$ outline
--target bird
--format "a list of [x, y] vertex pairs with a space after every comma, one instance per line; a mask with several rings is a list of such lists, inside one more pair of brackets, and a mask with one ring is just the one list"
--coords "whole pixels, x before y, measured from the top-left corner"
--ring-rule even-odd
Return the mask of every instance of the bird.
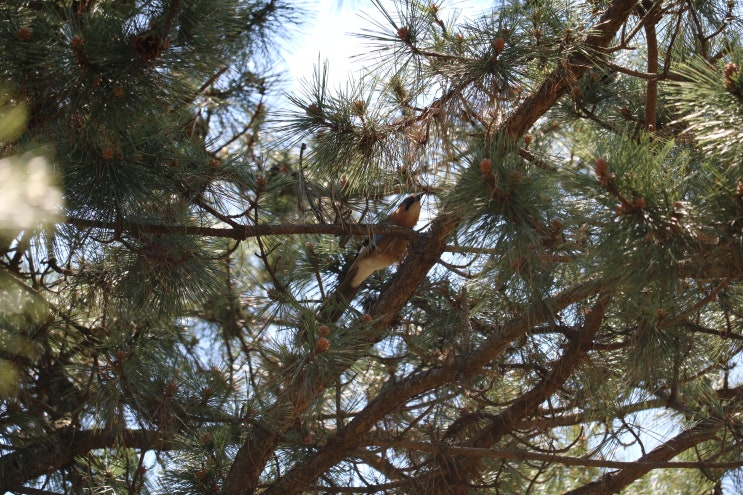
[[[390, 266], [401, 261], [408, 247], [408, 239], [403, 236], [387, 233], [370, 237], [360, 251], [343, 279], [338, 285], [335, 290], [326, 300], [319, 314], [326, 316], [331, 322], [337, 320], [358, 291], [362, 283], [375, 272]], [[399, 226], [411, 229], [417, 224], [421, 209], [421, 199], [424, 194], [408, 195], [391, 214], [380, 223]]]

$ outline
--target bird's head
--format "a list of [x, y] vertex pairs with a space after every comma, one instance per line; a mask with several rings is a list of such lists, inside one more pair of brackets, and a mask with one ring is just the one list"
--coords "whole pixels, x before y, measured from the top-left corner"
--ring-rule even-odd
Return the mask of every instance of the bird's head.
[[418, 194], [416, 195], [411, 195], [405, 198], [394, 212], [390, 215], [389, 220], [393, 223], [405, 227], [412, 228], [417, 224], [421, 209], [421, 199], [424, 194]]

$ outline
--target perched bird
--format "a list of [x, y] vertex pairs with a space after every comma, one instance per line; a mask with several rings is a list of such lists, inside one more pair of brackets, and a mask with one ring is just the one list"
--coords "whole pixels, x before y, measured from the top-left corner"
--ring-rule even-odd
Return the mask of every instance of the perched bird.
[[[363, 282], [376, 271], [387, 267], [402, 260], [408, 245], [408, 240], [404, 237], [393, 234], [380, 234], [369, 239], [367, 243], [359, 252], [356, 258], [343, 279], [334, 292], [323, 305], [320, 314], [332, 321], [340, 317], [345, 308], [353, 298]], [[422, 194], [407, 196], [392, 214], [387, 217], [382, 223], [395, 225], [412, 229], [417, 224], [421, 209], [421, 200]]]

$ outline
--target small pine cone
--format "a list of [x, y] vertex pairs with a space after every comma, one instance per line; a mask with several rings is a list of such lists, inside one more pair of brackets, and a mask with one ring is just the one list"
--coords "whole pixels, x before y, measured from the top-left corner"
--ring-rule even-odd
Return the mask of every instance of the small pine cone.
[[324, 338], [328, 337], [330, 333], [330, 328], [326, 325], [321, 325], [318, 329], [320, 336]]
[[372, 316], [370, 314], [366, 313], [362, 316], [361, 320], [364, 322], [369, 322], [372, 320]]
[[283, 300], [284, 299], [282, 291], [274, 287], [272, 287], [267, 290], [267, 296], [270, 300], [279, 302]]
[[70, 123], [71, 127], [76, 129], [81, 127], [84, 123], [84, 119], [81, 114], [77, 113], [75, 113], [71, 116], [70, 121]]
[[398, 37], [404, 42], [406, 43], [410, 43], [411, 41], [411, 33], [409, 28], [404, 26], [398, 29], [397, 32]]
[[728, 62], [725, 66], [724, 71], [724, 85], [725, 89], [732, 93], [736, 93], [736, 77], [739, 71], [739, 67], [736, 63], [732, 62]]
[[492, 45], [494, 49], [496, 54], [501, 54], [504, 50], [505, 45], [505, 41], [503, 38], [499, 37], [492, 41]]
[[30, 41], [32, 36], [32, 32], [30, 28], [24, 27], [23, 27], [18, 30], [17, 35], [20, 41], [26, 42]]
[[609, 165], [607, 161], [603, 158], [598, 158], [595, 163], [594, 171], [599, 181], [603, 185], [608, 185], [610, 182], [612, 177], [609, 171]]
[[307, 115], [313, 117], [318, 117], [322, 115], [322, 112], [318, 105], [314, 103], [312, 103], [307, 107], [306, 112]]
[[171, 397], [175, 394], [178, 389], [178, 385], [176, 381], [175, 380], [171, 380], [165, 384], [163, 391], [165, 397]]
[[137, 54], [142, 61], [152, 61], [156, 59], [161, 55], [163, 51], [168, 49], [171, 45], [169, 40], [163, 39], [158, 35], [150, 32], [144, 32], [132, 37], [130, 42], [130, 46]]
[[480, 171], [483, 176], [487, 176], [491, 174], [492, 170], [492, 163], [490, 159], [488, 158], [483, 158], [480, 163], [479, 167]]
[[315, 350], [317, 353], [321, 353], [325, 352], [329, 349], [330, 345], [330, 344], [329, 340], [325, 337], [320, 337], [317, 341], [316, 347]]
[[352, 107], [352, 114], [356, 116], [363, 116], [364, 113], [366, 109], [366, 104], [367, 103], [362, 100], [357, 100], [353, 102]]

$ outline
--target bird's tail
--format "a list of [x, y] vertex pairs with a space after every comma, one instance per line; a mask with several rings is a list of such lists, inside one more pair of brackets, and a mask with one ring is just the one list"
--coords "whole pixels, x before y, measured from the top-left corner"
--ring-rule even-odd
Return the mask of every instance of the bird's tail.
[[355, 267], [352, 267], [334, 291], [326, 297], [321, 306], [318, 314], [321, 322], [332, 323], [338, 321], [348, 307], [351, 302], [359, 291], [360, 286], [353, 287], [352, 282], [354, 275]]

